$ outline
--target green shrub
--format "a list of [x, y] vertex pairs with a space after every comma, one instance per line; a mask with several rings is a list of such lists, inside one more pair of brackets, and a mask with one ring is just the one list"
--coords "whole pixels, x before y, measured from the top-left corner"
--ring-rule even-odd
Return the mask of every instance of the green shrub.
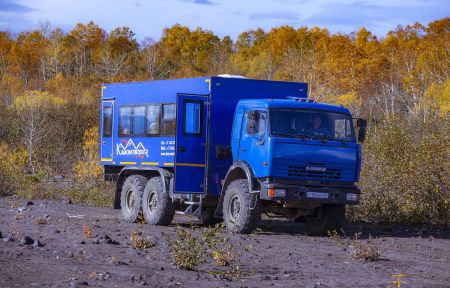
[[362, 188], [361, 204], [349, 209], [348, 218], [354, 221], [364, 221], [372, 223], [394, 223], [416, 224], [427, 223], [435, 225], [449, 225], [450, 219], [450, 119], [435, 118], [426, 120], [409, 117], [408, 120], [398, 118], [386, 120], [371, 127], [368, 131], [367, 141], [363, 144], [363, 161], [360, 187]]
[[205, 256], [206, 250], [203, 241], [201, 241], [201, 235], [196, 235], [194, 229], [191, 230], [187, 228], [179, 227], [176, 232], [176, 239], [169, 239], [168, 243], [171, 250], [172, 256], [174, 263], [178, 268], [188, 270], [196, 270], [200, 264], [206, 262]]
[[27, 156], [26, 151], [22, 150], [15, 150], [11, 147], [4, 143], [0, 143], [0, 195], [6, 195], [11, 194], [22, 186], [26, 180], [23, 176], [22, 169], [23, 171]]
[[38, 177], [26, 176], [27, 181], [23, 181], [19, 188], [15, 190], [15, 193], [18, 197], [26, 199], [50, 199], [57, 200], [70, 199], [72, 203], [77, 204], [81, 203], [101, 207], [112, 207], [114, 202], [114, 191], [113, 186], [110, 182], [98, 181], [89, 181], [78, 183], [74, 180], [69, 179], [65, 184], [67, 187], [60, 188], [55, 186], [59, 183], [46, 181], [43, 177], [39, 178]]
[[240, 278], [241, 272], [239, 265], [238, 265], [240, 254], [236, 253], [232, 243], [229, 238], [222, 236], [223, 225], [217, 224], [215, 226], [201, 229], [197, 229], [178, 227], [174, 239], [168, 239], [168, 243], [171, 250], [173, 261], [178, 268], [188, 270], [196, 270], [203, 263], [210, 263], [215, 265], [218, 269], [206, 271], [210, 274], [221, 276], [231, 280]]

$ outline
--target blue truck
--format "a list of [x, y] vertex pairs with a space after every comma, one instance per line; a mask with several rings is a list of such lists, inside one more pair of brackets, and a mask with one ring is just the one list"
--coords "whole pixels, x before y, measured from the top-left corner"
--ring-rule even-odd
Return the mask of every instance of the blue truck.
[[175, 213], [196, 215], [203, 223], [214, 223], [222, 219], [229, 230], [239, 233], [249, 233], [256, 229], [263, 213], [269, 216], [305, 221], [310, 234], [319, 235], [331, 230], [339, 230], [345, 218], [345, 205], [359, 203], [360, 190], [355, 184], [359, 178], [361, 163], [361, 143], [365, 136], [366, 120], [353, 118], [347, 108], [316, 102], [307, 97], [308, 84], [301, 83], [247, 79], [242, 77], [218, 76], [197, 78], [109, 84], [102, 85], [100, 136], [100, 163], [104, 168], [104, 179], [116, 183], [114, 208], [121, 209], [125, 221], [136, 222], [141, 212], [147, 223], [155, 225], [170, 225]]

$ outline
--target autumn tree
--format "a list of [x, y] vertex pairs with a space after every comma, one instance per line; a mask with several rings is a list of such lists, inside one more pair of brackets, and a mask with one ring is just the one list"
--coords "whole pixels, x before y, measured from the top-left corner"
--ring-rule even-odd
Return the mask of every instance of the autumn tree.
[[102, 73], [108, 77], [115, 77], [122, 73], [129, 73], [132, 68], [136, 66], [137, 60], [138, 45], [133, 31], [128, 27], [119, 27], [110, 32], [106, 45], [101, 54], [100, 65]]
[[85, 180], [88, 179], [97, 179], [101, 176], [102, 170], [102, 166], [98, 162], [98, 149], [99, 129], [97, 126], [89, 128], [85, 131], [83, 139], [83, 155], [81, 159], [74, 165], [74, 169], [77, 176]]
[[[40, 31], [36, 30], [31, 32], [21, 32], [11, 47], [10, 59], [12, 66], [12, 72], [16, 73], [27, 85], [32, 80], [42, 80], [39, 74], [40, 70], [41, 60], [45, 52], [46, 40]], [[42, 88], [38, 86], [37, 88]]]
[[177, 72], [180, 76], [193, 75], [204, 75], [207, 73], [212, 62], [212, 58], [216, 49], [220, 47], [221, 43], [220, 39], [210, 31], [209, 31], [198, 28], [192, 32], [188, 27], [177, 24], [172, 27], [164, 29], [162, 38], [161, 39], [161, 49], [163, 49], [166, 56], [169, 60], [172, 67], [176, 67]]
[[11, 73], [4, 73], [0, 79], [0, 103], [4, 105], [11, 105], [13, 101], [15, 96], [19, 95], [24, 92], [25, 87], [25, 83], [23, 80]]
[[9, 32], [5, 31], [0, 31], [0, 77], [2, 77], [7, 71], [8, 66], [9, 62], [9, 56], [11, 48], [14, 42]]
[[157, 79], [163, 79], [168, 78], [170, 74], [176, 70], [176, 66], [171, 64], [170, 60], [167, 54], [168, 50], [162, 48], [161, 42], [156, 42], [150, 38], [146, 38], [141, 45], [142, 49], [139, 58], [139, 65], [144, 72], [144, 76], [148, 79], [152, 80]]
[[[53, 109], [63, 104], [63, 100], [46, 92], [33, 91], [29, 91], [18, 97], [16, 97], [12, 106], [16, 113], [16, 118], [15, 125], [18, 131], [20, 142], [24, 144], [27, 150], [28, 155], [28, 167], [31, 173], [34, 175], [36, 174], [36, 166], [34, 156], [36, 148], [40, 146], [42, 142], [48, 138], [51, 138], [55, 129], [55, 125], [51, 117]], [[52, 149], [51, 145], [48, 149]]]
[[81, 23], [77, 24], [66, 36], [61, 39], [63, 46], [63, 51], [62, 58], [64, 61], [65, 71], [66, 75], [71, 75], [82, 76], [95, 71], [96, 65], [99, 61], [106, 41], [106, 32], [92, 21], [85, 25]]

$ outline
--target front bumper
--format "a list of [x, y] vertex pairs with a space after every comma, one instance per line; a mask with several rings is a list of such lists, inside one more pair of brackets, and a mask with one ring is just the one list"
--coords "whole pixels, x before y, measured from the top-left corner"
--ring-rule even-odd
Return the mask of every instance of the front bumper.
[[307, 183], [294, 183], [262, 182], [261, 184], [260, 199], [265, 200], [292, 202], [309, 202], [329, 204], [358, 204], [360, 197], [360, 190], [355, 184], [339, 185], [327, 185], [323, 184], [311, 185]]

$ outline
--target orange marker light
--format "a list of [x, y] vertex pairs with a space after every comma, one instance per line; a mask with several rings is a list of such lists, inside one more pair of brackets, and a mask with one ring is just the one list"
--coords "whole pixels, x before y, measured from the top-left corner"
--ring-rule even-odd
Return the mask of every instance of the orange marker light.
[[263, 166], [267, 166], [268, 164], [268, 162], [263, 162], [263, 164], [262, 162]]
[[275, 197], [276, 193], [275, 192], [275, 188], [269, 188], [267, 194], [268, 192], [268, 196], [271, 197]]

